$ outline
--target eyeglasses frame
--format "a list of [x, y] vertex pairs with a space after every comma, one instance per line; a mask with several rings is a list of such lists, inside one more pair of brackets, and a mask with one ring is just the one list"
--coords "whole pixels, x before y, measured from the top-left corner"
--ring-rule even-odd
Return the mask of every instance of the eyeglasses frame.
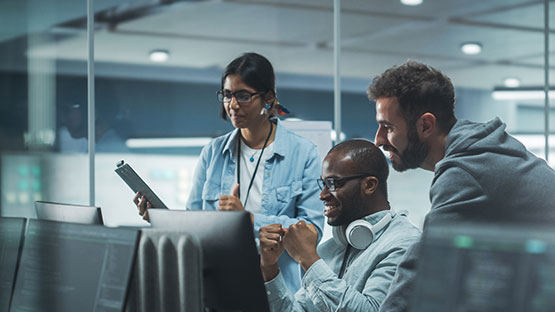
[[[231, 96], [227, 102], [225, 99], [224, 92], [226, 91], [222, 90], [219, 90], [215, 93], [217, 94], [217, 98], [220, 103], [225, 104], [231, 103], [231, 102], [234, 96], [238, 104], [239, 103], [246, 103], [250, 102], [255, 95], [261, 95], [267, 93], [267, 91], [264, 91], [250, 92], [246, 90], [240, 90], [233, 92], [229, 91], [227, 91], [231, 93]], [[245, 93], [250, 95], [250, 99], [247, 101], [239, 101], [236, 96], [237, 93]], [[221, 93], [221, 101], [219, 98]]]
[[[356, 175], [339, 178], [328, 177], [324, 179], [320, 176], [317, 180], [317, 183], [321, 191], [325, 188], [324, 187], [328, 189], [328, 191], [332, 192], [338, 190], [336, 189], [342, 187], [340, 186], [336, 186], [336, 184], [346, 182], [354, 179], [371, 176], [376, 176], [373, 174], [358, 174], [360, 175]], [[331, 180], [331, 183], [326, 182]], [[328, 187], [328, 184], [330, 184], [330, 187]]]

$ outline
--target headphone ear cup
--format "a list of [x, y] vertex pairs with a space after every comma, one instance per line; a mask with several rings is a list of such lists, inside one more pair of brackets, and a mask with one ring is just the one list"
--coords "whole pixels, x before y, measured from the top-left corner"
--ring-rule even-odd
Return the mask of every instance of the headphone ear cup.
[[355, 248], [361, 250], [366, 248], [373, 242], [374, 238], [374, 232], [370, 223], [364, 220], [356, 220], [351, 222], [345, 231], [345, 235], [348, 243]]
[[345, 235], [345, 227], [343, 226], [333, 226], [332, 229], [332, 234], [334, 239], [337, 243], [341, 245], [346, 246], [349, 244]]

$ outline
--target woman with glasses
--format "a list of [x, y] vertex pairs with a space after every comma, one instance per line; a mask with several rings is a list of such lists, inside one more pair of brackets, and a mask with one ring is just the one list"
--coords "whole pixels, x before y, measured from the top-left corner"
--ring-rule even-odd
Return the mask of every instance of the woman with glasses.
[[[257, 239], [260, 226], [280, 223], [285, 228], [302, 220], [314, 224], [318, 230], [321, 238], [323, 225], [323, 206], [319, 198], [319, 190], [317, 182], [321, 169], [321, 163], [316, 146], [306, 139], [284, 128], [276, 116], [285, 110], [277, 101], [273, 67], [265, 57], [255, 53], [246, 53], [232, 61], [226, 68], [221, 79], [221, 89], [217, 93], [217, 98], [221, 105], [221, 117], [225, 120], [229, 119], [236, 129], [213, 140], [202, 150], [199, 162], [195, 171], [193, 187], [187, 205], [188, 210], [246, 210], [250, 213]], [[300, 287], [300, 267], [287, 253], [283, 253], [278, 263], [288, 287], [294, 292]], [[139, 195], [134, 198], [140, 212], [144, 212], [145, 198], [139, 201]]]

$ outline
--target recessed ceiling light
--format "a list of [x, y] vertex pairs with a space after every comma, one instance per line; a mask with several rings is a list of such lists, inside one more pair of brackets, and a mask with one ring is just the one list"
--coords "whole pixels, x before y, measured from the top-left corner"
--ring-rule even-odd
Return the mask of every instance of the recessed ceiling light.
[[475, 55], [480, 53], [482, 49], [482, 47], [481, 43], [477, 42], [467, 42], [462, 44], [461, 45], [461, 49], [464, 54], [471, 55]]
[[150, 52], [149, 57], [150, 55], [150, 60], [154, 62], [165, 62], [168, 60], [169, 56], [169, 52], [166, 50], [154, 50]]
[[[498, 89], [493, 91], [492, 94], [493, 99], [498, 100], [545, 100], [545, 91], [539, 89], [535, 90], [526, 89], [518, 88], [506, 88], [504, 89]], [[555, 93], [552, 89], [548, 94], [549, 99], [555, 99]]]
[[400, 1], [403, 5], [412, 6], [416, 6], [422, 4], [423, 0], [400, 0]]
[[515, 88], [520, 86], [520, 81], [518, 78], [514, 77], [510, 77], [505, 79], [504, 80], [504, 86], [510, 88]]
[[127, 139], [125, 143], [128, 148], [166, 148], [189, 147], [202, 147], [209, 143], [212, 139], [208, 137], [184, 137], [182, 138], [137, 138]]

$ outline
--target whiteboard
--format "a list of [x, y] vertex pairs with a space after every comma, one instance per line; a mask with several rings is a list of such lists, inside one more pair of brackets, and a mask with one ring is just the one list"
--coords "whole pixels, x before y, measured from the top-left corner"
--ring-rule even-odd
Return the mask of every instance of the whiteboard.
[[284, 120], [279, 123], [286, 128], [310, 140], [317, 146], [321, 160], [323, 160], [327, 153], [332, 147], [331, 133], [332, 129], [332, 121], [313, 121], [291, 120]]

